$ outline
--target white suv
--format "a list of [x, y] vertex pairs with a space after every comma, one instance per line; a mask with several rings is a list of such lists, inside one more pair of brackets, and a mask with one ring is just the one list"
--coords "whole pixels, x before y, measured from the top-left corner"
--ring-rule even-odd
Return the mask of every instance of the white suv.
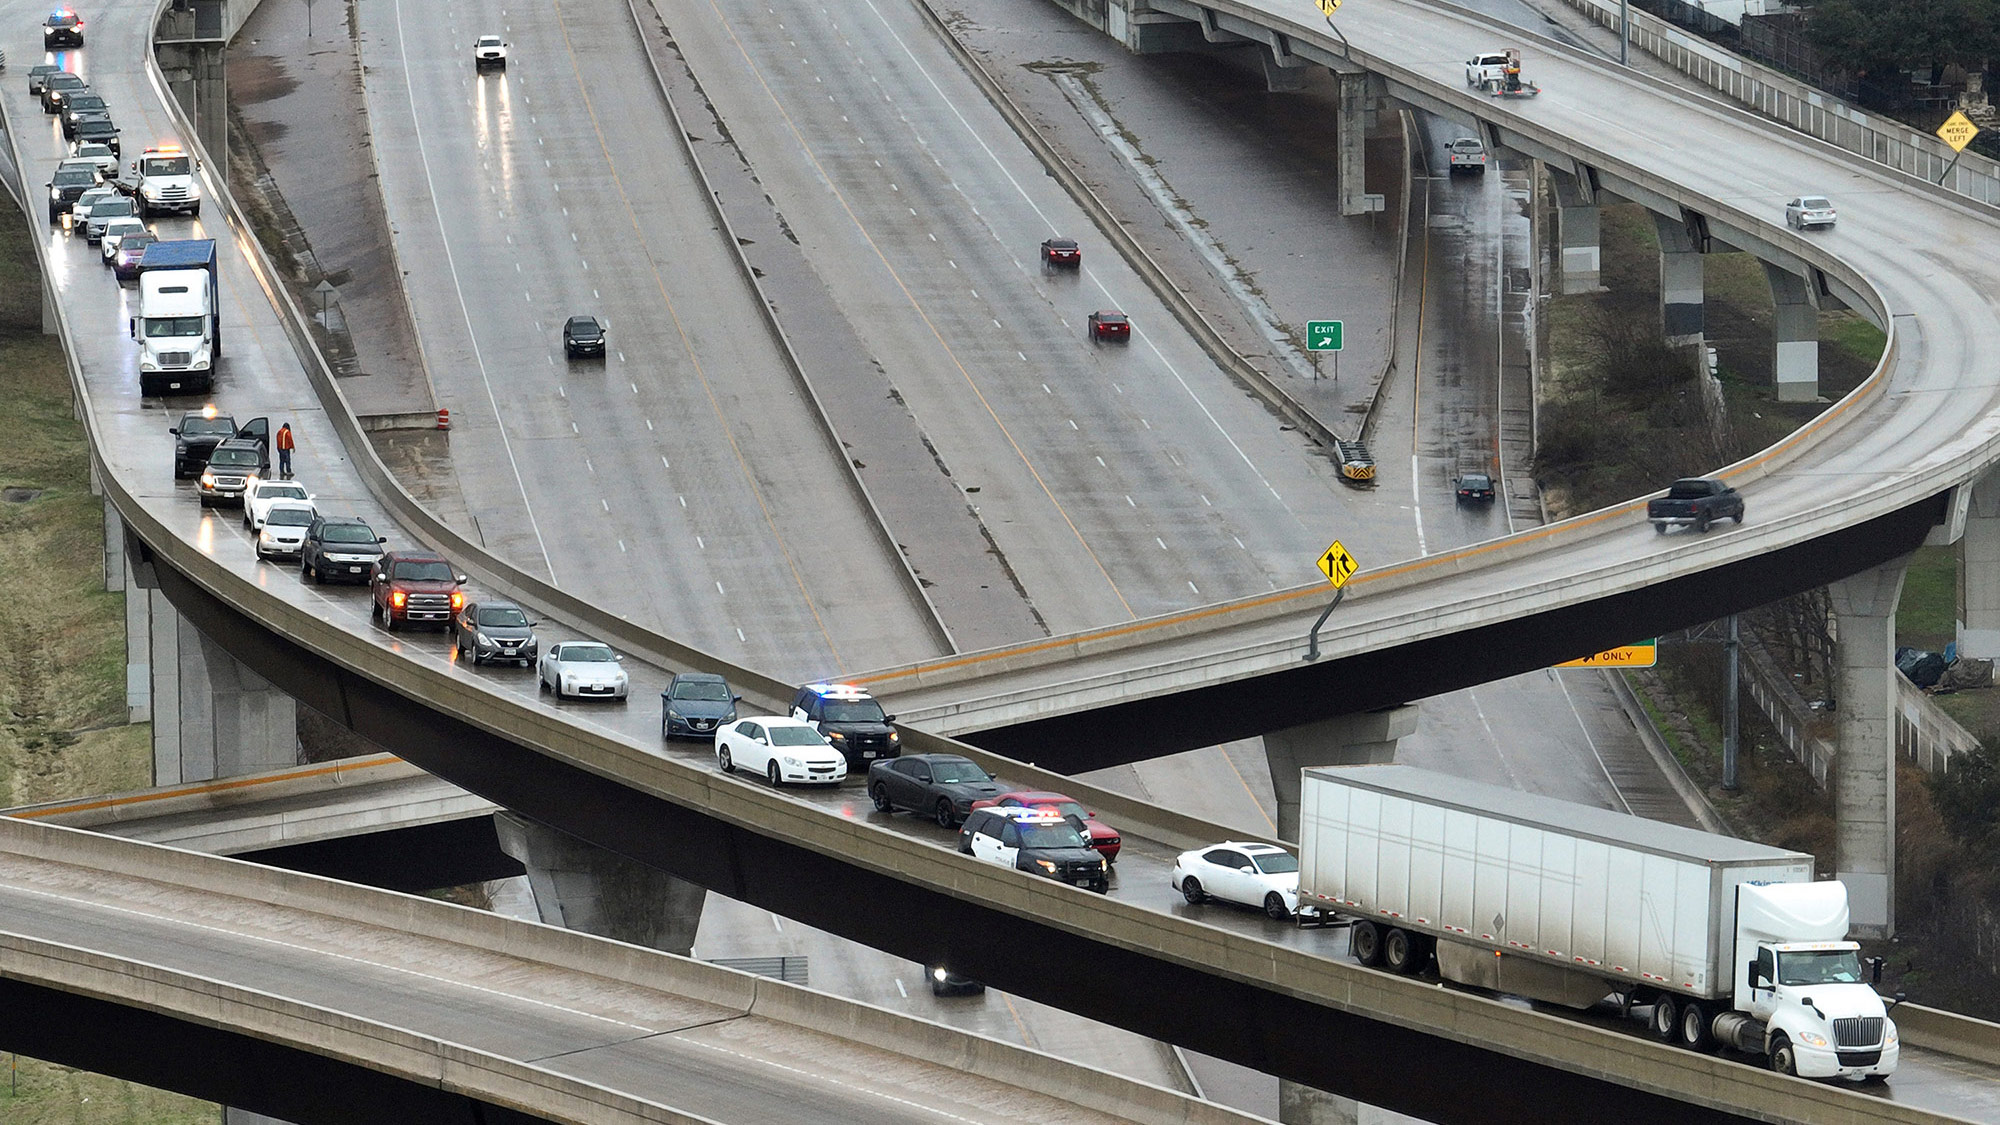
[[506, 69], [508, 46], [496, 35], [482, 35], [476, 40], [474, 51], [475, 70], [482, 70], [490, 67]]

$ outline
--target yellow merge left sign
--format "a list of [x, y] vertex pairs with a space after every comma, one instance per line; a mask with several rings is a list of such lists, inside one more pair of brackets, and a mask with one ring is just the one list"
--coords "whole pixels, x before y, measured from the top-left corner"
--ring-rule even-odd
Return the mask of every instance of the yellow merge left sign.
[[1358, 564], [1340, 541], [1334, 541], [1318, 560], [1318, 567], [1331, 583], [1337, 588], [1343, 588], [1349, 579], [1358, 568]]
[[1961, 152], [1981, 130], [1962, 112], [1955, 112], [1937, 129], [1937, 135], [1949, 145], [1956, 152]]
[[1336, 13], [1341, 4], [1342, 0], [1315, 0], [1320, 11], [1326, 16], [1330, 18]]

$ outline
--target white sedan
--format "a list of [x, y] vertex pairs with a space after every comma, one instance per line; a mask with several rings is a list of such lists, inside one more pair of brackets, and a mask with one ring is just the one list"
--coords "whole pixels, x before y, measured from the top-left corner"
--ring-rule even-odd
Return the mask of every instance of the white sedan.
[[549, 645], [538, 661], [539, 684], [542, 690], [553, 691], [558, 698], [606, 698], [624, 700], [628, 698], [629, 676], [620, 663], [621, 659], [608, 645], [595, 641], [567, 641]]
[[302, 551], [307, 530], [316, 516], [314, 505], [305, 500], [281, 499], [268, 502], [261, 525], [257, 533], [256, 552], [260, 560], [278, 557], [296, 558]]
[[276, 501], [283, 500], [301, 502], [312, 508], [313, 495], [307, 492], [304, 486], [295, 481], [278, 479], [260, 479], [249, 486], [244, 498], [243, 513], [244, 526], [256, 531], [263, 527], [270, 507]]
[[786, 782], [837, 784], [847, 776], [847, 759], [808, 721], [787, 717], [762, 716], [742, 719], [718, 728], [716, 736], [717, 765], [725, 774], [738, 769], [762, 773], [773, 786]]
[[110, 265], [113, 261], [125, 235], [135, 233], [149, 233], [143, 220], [134, 216], [113, 218], [105, 226], [100, 242], [102, 260], [105, 265]]
[[1170, 875], [1170, 883], [1191, 905], [1214, 899], [1261, 908], [1274, 920], [1289, 920], [1298, 910], [1298, 864], [1295, 856], [1284, 848], [1261, 842], [1225, 842], [1182, 853], [1177, 859]]

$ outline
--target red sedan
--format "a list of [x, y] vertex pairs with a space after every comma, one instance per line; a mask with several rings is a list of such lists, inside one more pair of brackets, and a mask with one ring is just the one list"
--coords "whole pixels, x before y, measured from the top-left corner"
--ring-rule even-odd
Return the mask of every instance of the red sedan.
[[1062, 794], [1046, 791], [1014, 791], [974, 802], [972, 808], [999, 806], [1024, 807], [1049, 811], [1079, 823], [1091, 847], [1103, 856], [1107, 864], [1114, 863], [1121, 847], [1121, 836], [1116, 830], [1096, 819], [1093, 811], [1088, 810], [1080, 803]]
[[1041, 259], [1045, 267], [1054, 268], [1080, 268], [1081, 260], [1081, 252], [1079, 244], [1073, 239], [1063, 238], [1051, 238], [1041, 243]]
[[1131, 329], [1128, 318], [1121, 311], [1101, 310], [1088, 314], [1088, 333], [1093, 342], [1104, 341], [1129, 342]]

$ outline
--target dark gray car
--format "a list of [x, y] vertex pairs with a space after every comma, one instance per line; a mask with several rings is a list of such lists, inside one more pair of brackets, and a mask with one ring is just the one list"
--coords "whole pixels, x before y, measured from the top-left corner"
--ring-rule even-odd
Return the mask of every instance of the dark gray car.
[[686, 738], [711, 739], [719, 726], [736, 721], [738, 717], [736, 705], [741, 699], [722, 676], [710, 673], [687, 672], [676, 674], [661, 694], [663, 739]]
[[475, 666], [496, 660], [516, 661], [525, 666], [532, 666], [539, 658], [539, 646], [533, 629], [534, 623], [523, 608], [512, 602], [490, 600], [465, 605], [454, 618], [451, 626], [455, 648], [461, 658], [469, 657]]
[[932, 816], [941, 827], [956, 828], [965, 820], [975, 801], [997, 796], [1002, 790], [991, 775], [968, 759], [957, 755], [927, 753], [871, 762], [868, 772], [869, 793], [877, 811], [887, 813], [901, 807], [919, 815]]
[[377, 560], [382, 556], [384, 539], [376, 534], [369, 525], [360, 519], [319, 517], [310, 525], [301, 552], [301, 572], [321, 584], [330, 581], [367, 582]]

